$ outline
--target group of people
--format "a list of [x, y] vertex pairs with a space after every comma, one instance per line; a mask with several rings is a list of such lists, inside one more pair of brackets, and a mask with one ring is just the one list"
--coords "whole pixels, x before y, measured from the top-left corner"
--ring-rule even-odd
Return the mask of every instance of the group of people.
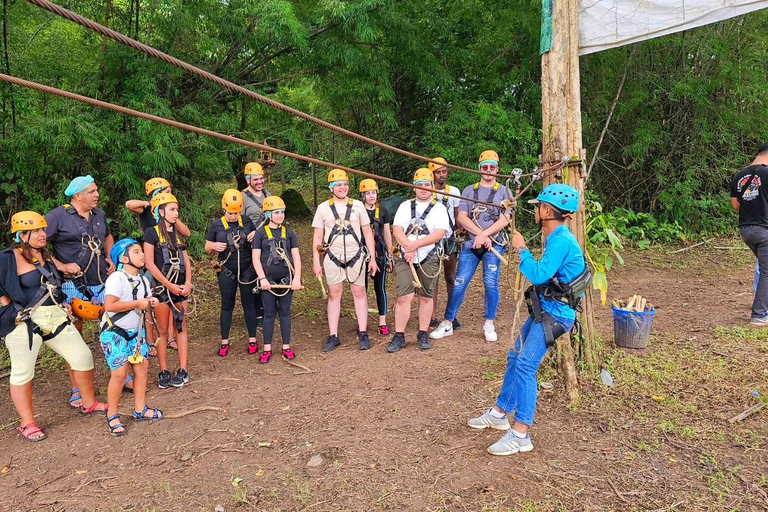
[[[392, 354], [407, 347], [406, 330], [413, 300], [418, 297], [417, 345], [423, 351], [460, 328], [457, 315], [470, 282], [482, 262], [485, 315], [483, 334], [487, 341], [498, 341], [494, 323], [500, 302], [499, 283], [502, 255], [510, 247], [519, 254], [522, 273], [534, 284], [529, 319], [509, 356], [509, 365], [497, 405], [469, 422], [469, 427], [510, 429], [505, 413], [515, 411], [515, 428], [488, 451], [501, 455], [532, 449], [526, 429], [532, 422], [536, 396], [536, 372], [541, 359], [557, 337], [573, 326], [580, 292], [567, 284], [585, 280], [586, 265], [577, 243], [562, 223], [578, 209], [579, 195], [573, 188], [558, 184], [544, 189], [538, 200], [537, 219], [548, 239], [543, 259], [536, 263], [519, 233], [506, 230], [515, 198], [496, 179], [500, 167], [496, 151], [484, 151], [477, 162], [481, 180], [461, 191], [448, 185], [448, 164], [439, 157], [413, 174], [413, 197], [402, 202], [392, 216], [379, 202], [377, 181], [367, 178], [359, 183], [360, 201], [349, 197], [350, 181], [346, 171], [334, 168], [327, 176], [331, 198], [318, 206], [313, 219], [312, 271], [327, 291], [328, 337], [321, 349], [328, 353], [340, 345], [339, 323], [344, 282], [350, 285], [358, 324], [358, 347], [369, 350], [367, 285], [372, 280], [376, 299], [380, 335], [389, 336], [386, 276], [395, 273], [397, 300], [394, 309], [394, 334], [385, 349]], [[128, 200], [126, 207], [138, 215], [143, 232], [143, 244], [130, 237], [114, 242], [104, 212], [98, 208], [99, 189], [90, 176], [75, 177], [64, 192], [70, 201], [43, 216], [29, 211], [16, 213], [11, 221], [15, 242], [0, 254], [0, 337], [5, 337], [11, 360], [10, 393], [21, 419], [20, 434], [32, 443], [46, 438], [33, 418], [32, 383], [37, 352], [44, 343], [66, 360], [71, 382], [69, 404], [85, 414], [106, 414], [108, 433], [119, 437], [127, 431], [117, 411], [121, 393], [128, 391], [134, 394], [134, 421], [162, 420], [164, 412], [146, 404], [148, 358], [156, 354], [160, 371], [156, 379], [159, 388], [182, 387], [189, 381], [187, 316], [193, 291], [191, 262], [186, 249], [191, 230], [179, 219], [179, 203], [165, 178], [151, 178], [145, 185], [147, 200]], [[245, 167], [246, 189], [228, 189], [221, 198], [222, 216], [213, 220], [206, 234], [205, 251], [213, 256], [221, 296], [219, 357], [230, 353], [230, 332], [238, 289], [248, 335], [247, 354], [258, 354], [257, 328], [264, 330], [260, 364], [271, 361], [276, 322], [280, 322], [282, 358], [295, 359], [291, 344], [291, 307], [294, 292], [302, 289], [302, 265], [297, 235], [286, 225], [286, 203], [265, 189], [264, 168], [254, 161]], [[98, 402], [94, 393], [93, 358], [80, 333], [84, 320], [100, 320], [100, 344], [111, 372], [107, 403]], [[443, 319], [437, 319], [437, 290], [442, 270], [448, 295]], [[178, 369], [172, 374], [168, 369], [168, 348], [178, 351]]]

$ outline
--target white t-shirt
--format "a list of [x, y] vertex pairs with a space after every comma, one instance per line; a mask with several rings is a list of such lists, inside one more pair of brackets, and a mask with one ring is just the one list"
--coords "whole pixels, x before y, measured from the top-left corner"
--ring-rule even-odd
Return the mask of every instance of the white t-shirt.
[[[109, 295], [117, 297], [122, 302], [134, 301], [133, 290], [134, 287], [138, 287], [136, 299], [138, 300], [147, 298], [152, 295], [151, 285], [145, 277], [141, 275], [133, 277], [122, 271], [115, 271], [106, 279], [104, 291], [105, 295]], [[113, 324], [127, 330], [136, 330], [140, 325], [141, 319], [140, 314], [133, 310]], [[101, 323], [105, 323], [107, 315], [113, 317], [119, 313], [105, 313]]]
[[[454, 226], [454, 232], [457, 228], [455, 216], [455, 210], [461, 205], [461, 199], [454, 197], [449, 197], [437, 192], [436, 197], [447, 209], [450, 220], [450, 225]], [[456, 196], [461, 196], [461, 191], [457, 188], [446, 184], [447, 193]], [[454, 234], [449, 228], [446, 232], [445, 238], [450, 238]]]
[[[431, 234], [437, 229], [441, 229], [447, 232], [450, 231], [449, 218], [446, 208], [438, 201], [432, 208], [423, 222]], [[411, 200], [402, 202], [394, 217], [393, 226], [400, 226], [407, 233], [412, 221], [411, 212], [411, 203], [415, 200]], [[435, 243], [419, 248], [416, 252], [415, 262], [419, 263], [423, 262], [434, 247]], [[416, 201], [416, 216], [419, 220], [423, 213], [431, 203], [431, 199], [424, 202]], [[412, 241], [428, 236], [411, 233], [407, 238]]]

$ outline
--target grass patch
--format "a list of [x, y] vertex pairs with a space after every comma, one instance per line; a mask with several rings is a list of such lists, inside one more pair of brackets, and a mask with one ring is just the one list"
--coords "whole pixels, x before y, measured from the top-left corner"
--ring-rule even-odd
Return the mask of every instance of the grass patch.
[[722, 341], [768, 341], [768, 329], [759, 328], [747, 326], [718, 326], [713, 329], [713, 333], [716, 338]]

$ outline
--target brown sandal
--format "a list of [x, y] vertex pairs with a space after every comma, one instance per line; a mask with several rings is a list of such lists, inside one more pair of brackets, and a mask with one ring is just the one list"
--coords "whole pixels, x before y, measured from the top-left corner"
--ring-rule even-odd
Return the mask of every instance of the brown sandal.
[[[39, 442], [45, 440], [47, 437], [43, 431], [39, 428], [35, 422], [32, 422], [22, 427], [18, 427], [20, 434], [23, 438], [30, 442]], [[42, 437], [32, 437], [39, 433], [42, 433]]]

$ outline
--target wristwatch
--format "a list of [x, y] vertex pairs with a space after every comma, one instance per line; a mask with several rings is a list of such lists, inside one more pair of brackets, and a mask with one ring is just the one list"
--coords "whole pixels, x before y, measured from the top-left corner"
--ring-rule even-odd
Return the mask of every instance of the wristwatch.
[[524, 253], [522, 252], [528, 251], [528, 249], [525, 245], [521, 246], [516, 249], [519, 257], [520, 256]]

